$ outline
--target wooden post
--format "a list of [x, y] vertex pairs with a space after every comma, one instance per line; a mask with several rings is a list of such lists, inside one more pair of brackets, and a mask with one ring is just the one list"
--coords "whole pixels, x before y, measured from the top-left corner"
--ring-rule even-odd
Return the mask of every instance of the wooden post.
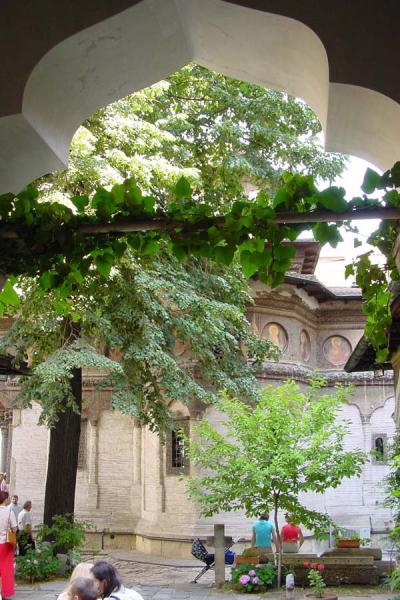
[[215, 582], [217, 586], [222, 585], [225, 581], [225, 528], [224, 524], [214, 524], [214, 536], [215, 558]]

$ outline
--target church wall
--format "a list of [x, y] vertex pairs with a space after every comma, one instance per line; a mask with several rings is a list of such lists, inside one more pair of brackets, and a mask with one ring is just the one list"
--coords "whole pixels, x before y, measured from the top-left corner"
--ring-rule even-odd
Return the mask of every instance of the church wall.
[[[132, 436], [133, 418], [117, 412], [102, 411], [98, 424], [98, 447], [101, 453], [101, 458], [98, 462], [98, 492], [100, 501], [96, 513], [90, 517], [95, 517], [96, 524], [102, 528], [106, 527], [113, 530], [133, 531], [133, 517], [130, 500], [133, 485], [132, 452]], [[80, 503], [78, 495], [77, 513], [83, 515], [89, 491], [86, 483], [86, 499], [82, 497]]]
[[47, 464], [47, 458], [49, 439], [48, 430], [43, 426], [39, 426], [38, 422], [41, 410], [39, 404], [33, 403], [32, 409], [14, 411], [13, 420], [13, 447], [11, 464], [10, 483], [11, 492], [17, 494], [21, 505], [28, 499], [32, 501], [33, 506], [32, 511], [33, 519], [36, 524], [42, 521]]

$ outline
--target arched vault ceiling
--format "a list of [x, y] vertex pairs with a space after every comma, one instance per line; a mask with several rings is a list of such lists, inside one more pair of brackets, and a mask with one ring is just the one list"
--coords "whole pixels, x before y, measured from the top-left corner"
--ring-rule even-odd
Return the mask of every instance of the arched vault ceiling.
[[384, 168], [390, 166], [399, 156], [400, 122], [397, 31], [400, 13], [398, 0], [388, 0], [379, 3], [375, 0], [337, 0], [329, 5], [319, 0], [185, 0], [86, 0], [80, 3], [46, 0], [9, 0], [2, 3], [0, 11], [1, 78], [0, 111], [0, 191], [16, 191], [36, 177], [67, 164], [70, 140], [81, 122], [98, 108], [161, 79], [192, 60], [226, 74], [281, 90], [302, 98], [315, 110], [325, 131], [327, 148], [361, 156]]

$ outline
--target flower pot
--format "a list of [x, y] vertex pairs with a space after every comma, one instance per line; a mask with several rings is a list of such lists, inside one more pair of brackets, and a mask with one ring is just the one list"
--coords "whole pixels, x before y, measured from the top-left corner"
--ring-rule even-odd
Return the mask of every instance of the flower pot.
[[242, 564], [246, 564], [253, 565], [259, 564], [259, 558], [261, 558], [257, 555], [258, 556], [245, 556], [247, 557], [241, 556], [237, 556], [235, 557], [235, 561], [236, 565]]
[[319, 598], [313, 594], [306, 594], [306, 598], [308, 598], [311, 600], [338, 600], [338, 596], [336, 594], [328, 592], [325, 592], [321, 595], [323, 596]]
[[356, 539], [340, 539], [336, 540], [336, 547], [339, 548], [359, 548], [360, 546], [360, 540]]

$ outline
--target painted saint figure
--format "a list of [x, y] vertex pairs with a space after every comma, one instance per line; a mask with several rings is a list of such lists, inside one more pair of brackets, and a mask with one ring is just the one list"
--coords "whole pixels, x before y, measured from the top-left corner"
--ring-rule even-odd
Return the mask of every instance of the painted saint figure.
[[267, 334], [268, 339], [277, 346], [283, 351], [287, 348], [287, 336], [285, 331], [282, 326], [277, 323], [271, 323], [267, 324], [265, 329]]
[[301, 330], [300, 335], [300, 355], [303, 362], [308, 362], [310, 358], [310, 353], [311, 349], [310, 346], [310, 340], [307, 331], [303, 330]]
[[345, 363], [350, 355], [351, 349], [349, 342], [344, 338], [340, 336], [332, 336], [325, 341], [324, 346], [324, 354], [326, 358], [331, 364], [336, 365], [341, 365]]

